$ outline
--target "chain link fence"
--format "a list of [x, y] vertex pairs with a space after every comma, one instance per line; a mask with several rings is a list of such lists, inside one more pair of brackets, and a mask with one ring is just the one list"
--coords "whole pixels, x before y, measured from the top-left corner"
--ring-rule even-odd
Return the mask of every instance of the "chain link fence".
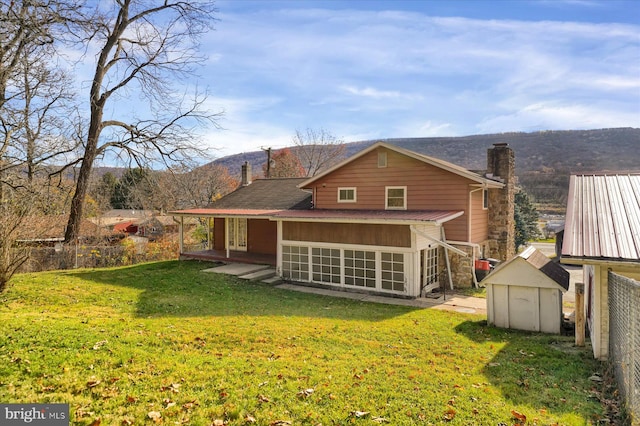
[[609, 348], [611, 360], [615, 368], [615, 374], [619, 389], [625, 400], [633, 422], [640, 422], [640, 282], [614, 273], [609, 271], [608, 276], [609, 284], [608, 288], [609, 306]]
[[79, 244], [59, 245], [55, 247], [30, 247], [30, 256], [26, 263], [22, 265], [18, 271], [22, 273], [83, 268], [96, 268], [129, 265], [150, 261], [178, 259], [178, 241], [164, 240], [154, 242], [129, 239], [114, 245], [99, 245]]

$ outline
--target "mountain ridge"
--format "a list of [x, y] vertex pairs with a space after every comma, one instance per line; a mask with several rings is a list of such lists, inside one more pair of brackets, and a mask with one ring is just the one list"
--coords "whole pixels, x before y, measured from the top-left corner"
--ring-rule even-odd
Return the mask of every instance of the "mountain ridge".
[[[486, 170], [486, 150], [496, 143], [507, 143], [515, 151], [516, 161], [516, 173], [521, 187], [539, 204], [562, 206], [566, 204], [569, 175], [579, 173], [628, 172], [640, 172], [640, 128], [610, 128], [608, 129], [574, 130], [555, 130], [531, 132], [512, 132], [454, 137], [393, 138], [349, 142], [345, 143], [347, 158], [377, 141], [381, 141], [456, 164], [471, 170]], [[232, 175], [240, 174], [240, 165], [246, 161], [252, 164], [254, 173], [261, 171], [267, 157], [263, 151], [254, 151], [226, 156], [212, 162], [227, 167]]]

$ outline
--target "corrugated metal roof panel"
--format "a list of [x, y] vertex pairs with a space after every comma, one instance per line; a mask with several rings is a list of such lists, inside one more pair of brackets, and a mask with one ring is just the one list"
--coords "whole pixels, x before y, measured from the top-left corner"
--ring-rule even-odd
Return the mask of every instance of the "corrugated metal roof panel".
[[624, 175], [571, 175], [562, 257], [604, 259], [635, 261], [640, 260], [640, 174], [628, 174]]

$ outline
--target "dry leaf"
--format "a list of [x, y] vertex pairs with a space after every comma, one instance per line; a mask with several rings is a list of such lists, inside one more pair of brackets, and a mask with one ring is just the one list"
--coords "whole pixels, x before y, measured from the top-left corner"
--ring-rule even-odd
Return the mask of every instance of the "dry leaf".
[[127, 402], [130, 403], [134, 403], [138, 401], [138, 399], [132, 396], [129, 396], [129, 394], [126, 398]]
[[92, 349], [94, 350], [98, 350], [99, 349], [106, 344], [107, 344], [107, 340], [101, 340], [103, 341], [96, 342], [93, 347]]
[[250, 415], [246, 415], [245, 419], [244, 419], [246, 423], [256, 423], [256, 419], [252, 416]]
[[270, 423], [270, 426], [283, 426], [292, 425], [292, 422], [287, 420], [277, 420], [275, 421]]
[[511, 413], [514, 418], [521, 422], [526, 422], [526, 415], [514, 410], [511, 410]]
[[308, 388], [297, 393], [296, 395], [299, 397], [304, 398], [308, 397], [314, 393], [314, 389], [310, 388]]
[[219, 419], [215, 419], [212, 424], [212, 426], [224, 426], [224, 420]]
[[99, 418], [95, 419], [92, 423], [91, 422], [89, 426], [100, 426], [101, 424], [101, 418]]
[[360, 418], [365, 417], [369, 415], [369, 412], [359, 411], [353, 411], [355, 412], [351, 412], [351, 415], [357, 418]]
[[456, 414], [456, 410], [450, 407], [445, 413], [444, 412], [443, 418], [445, 421], [449, 421], [453, 420]]
[[389, 421], [389, 420], [383, 417], [381, 417], [373, 416], [371, 420], [377, 423], [388, 423]]
[[270, 402], [269, 398], [266, 396], [261, 394], [259, 395], [258, 396], [258, 400], [265, 403]]
[[162, 416], [160, 412], [154, 411], [152, 411], [147, 414], [147, 415], [149, 418], [155, 421], [159, 420]]
[[121, 423], [122, 426], [129, 426], [133, 425], [133, 422], [127, 419], [123, 419]]
[[102, 382], [99, 380], [89, 380], [86, 385], [88, 388], [92, 388], [97, 386]]

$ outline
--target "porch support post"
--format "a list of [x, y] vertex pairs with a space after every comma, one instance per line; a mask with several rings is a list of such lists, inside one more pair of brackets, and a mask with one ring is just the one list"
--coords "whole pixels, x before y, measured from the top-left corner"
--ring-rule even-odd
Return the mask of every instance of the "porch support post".
[[180, 254], [184, 253], [184, 217], [180, 215], [179, 230], [179, 250]]
[[229, 219], [227, 216], [225, 219], [225, 242], [226, 256], [227, 260], [230, 256], [229, 237], [229, 227], [230, 229], [229, 223]]
[[[448, 250], [449, 244], [442, 245], [443, 246], [445, 254], [445, 260], [447, 269], [447, 273], [450, 289], [453, 290], [454, 288], [452, 280], [452, 276], [449, 257]], [[446, 240], [444, 228], [443, 226], [441, 229], [441, 235], [443, 240]], [[466, 252], [465, 255], [466, 257]]]
[[209, 217], [207, 219], [207, 250], [211, 250], [212, 248], [212, 242], [211, 233], [213, 225], [212, 223], [212, 219], [213, 218]]

